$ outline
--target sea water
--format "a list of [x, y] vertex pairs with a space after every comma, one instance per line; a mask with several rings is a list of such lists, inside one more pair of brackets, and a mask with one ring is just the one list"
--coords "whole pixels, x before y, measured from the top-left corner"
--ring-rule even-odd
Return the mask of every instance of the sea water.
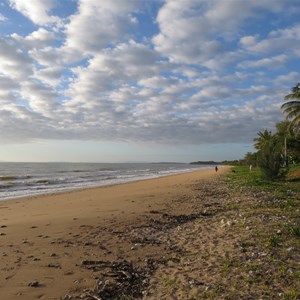
[[0, 163], [0, 200], [16, 198], [35, 195], [52, 193], [70, 190], [109, 185], [124, 183], [143, 179], [147, 179], [194, 171], [198, 169], [209, 168], [209, 166], [203, 166], [180, 163]]

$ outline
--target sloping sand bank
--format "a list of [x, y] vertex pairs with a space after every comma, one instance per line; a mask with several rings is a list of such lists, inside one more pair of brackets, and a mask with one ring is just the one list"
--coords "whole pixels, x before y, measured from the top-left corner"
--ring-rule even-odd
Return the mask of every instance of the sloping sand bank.
[[[0, 202], [0, 254], [1, 258], [0, 287], [1, 299], [75, 299], [75, 296], [88, 295], [97, 282], [98, 289], [104, 289], [103, 284], [109, 284], [104, 274], [102, 283], [99, 273], [101, 268], [113, 279], [118, 276], [110, 273], [122, 274], [126, 280], [126, 275], [134, 284], [127, 288], [136, 289], [136, 297], [142, 293], [146, 296], [146, 287], [155, 286], [154, 271], [158, 269], [158, 264], [173, 255], [174, 261], [168, 259], [168, 264], [176, 264], [176, 254], [181, 249], [172, 249], [168, 235], [176, 227], [180, 233], [180, 224], [185, 223], [173, 217], [190, 214], [206, 214], [206, 209], [195, 204], [195, 190], [192, 186], [208, 179], [215, 178], [228, 169], [222, 167], [217, 174], [213, 169], [124, 184], [34, 197]], [[144, 282], [133, 282], [130, 267], [148, 270], [138, 276]], [[162, 294], [155, 298], [155, 291], [151, 291], [154, 299], [164, 298]], [[112, 262], [123, 262], [123, 265], [112, 266]], [[208, 224], [202, 234], [210, 230]], [[201, 248], [204, 256], [206, 250]], [[197, 249], [198, 245], [190, 245]]]

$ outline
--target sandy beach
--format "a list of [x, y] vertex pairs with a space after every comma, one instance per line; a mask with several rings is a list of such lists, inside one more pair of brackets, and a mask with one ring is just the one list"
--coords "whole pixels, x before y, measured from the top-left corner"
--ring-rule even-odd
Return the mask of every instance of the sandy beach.
[[96, 275], [95, 271], [90, 268], [84, 268], [81, 264], [88, 264], [87, 261], [105, 261], [110, 262], [126, 260], [143, 261], [147, 258], [159, 258], [163, 253], [162, 249], [166, 246], [162, 241], [141, 246], [142, 243], [126, 240], [125, 235], [130, 233], [135, 228], [142, 228], [152, 218], [160, 213], [179, 215], [193, 210], [190, 204], [184, 202], [194, 195], [191, 186], [197, 182], [218, 176], [227, 169], [223, 168], [216, 174], [214, 170], [206, 170], [154, 179], [135, 182], [119, 185], [88, 189], [0, 202], [0, 250], [1, 260], [0, 289], [1, 299], [59, 299], [65, 295], [82, 294], [86, 289], [90, 289], [95, 285]]
[[221, 168], [217, 174], [213, 169], [111, 186], [0, 202], [0, 253], [1, 257], [0, 288], [0, 300], [16, 299], [105, 300], [114, 299], [126, 300], [141, 299], [145, 300], [252, 299], [299, 299], [299, 226], [295, 221], [299, 216], [299, 195], [298, 182], [289, 182], [291, 189], [280, 196], [276, 183], [273, 190], [263, 190], [247, 185], [243, 187], [235, 180], [239, 175], [235, 169]]

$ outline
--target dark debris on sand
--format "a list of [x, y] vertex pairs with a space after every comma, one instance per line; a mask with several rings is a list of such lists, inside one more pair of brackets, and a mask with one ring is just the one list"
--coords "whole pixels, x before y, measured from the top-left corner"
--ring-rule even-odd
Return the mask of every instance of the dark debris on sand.
[[[117, 261], [95, 260], [83, 260], [80, 266], [97, 274], [95, 286], [91, 289], [85, 289], [79, 295], [68, 294], [61, 298], [63, 300], [99, 300], [122, 299], [127, 300], [144, 298], [147, 293], [150, 278], [155, 272], [158, 267], [165, 265], [170, 261], [177, 263], [177, 258], [172, 254], [176, 253], [179, 254], [182, 250], [177, 247], [171, 242], [170, 231], [175, 228], [189, 222], [192, 222], [200, 218], [209, 218], [218, 213], [221, 208], [220, 199], [227, 195], [226, 191], [215, 188], [212, 194], [211, 187], [204, 184], [201, 189], [192, 188], [197, 192], [198, 198], [191, 198], [187, 196], [184, 202], [186, 214], [177, 214], [170, 209], [167, 214], [165, 211], [150, 210], [145, 222], [139, 225], [136, 224], [128, 225], [127, 230], [115, 228], [114, 231], [109, 231], [125, 244], [130, 244], [134, 246], [130, 250], [136, 250], [135, 244], [137, 248], [152, 247], [157, 247], [158, 251], [156, 255], [149, 255], [146, 248], [142, 256], [131, 259], [125, 255]], [[93, 241], [86, 240], [84, 241], [77, 241], [77, 245], [83, 245], [87, 243], [92, 246], [94, 245]], [[174, 207], [178, 208], [177, 201], [183, 203], [183, 199], [178, 199], [174, 201]], [[93, 240], [98, 240], [97, 233], [92, 233]]]
[[84, 293], [79, 296], [75, 296], [67, 295], [61, 299], [66, 300], [73, 300], [82, 299], [86, 300], [99, 299], [103, 300], [114, 299], [138, 299], [142, 298], [148, 285], [148, 278], [152, 275], [156, 268], [157, 264], [153, 259], [146, 259], [143, 268], [138, 268], [134, 266], [133, 262], [126, 261], [126, 260], [118, 262], [100, 261], [90, 261], [86, 260], [82, 262], [82, 266], [91, 270], [100, 272], [97, 281], [96, 285], [93, 289], [84, 291]]

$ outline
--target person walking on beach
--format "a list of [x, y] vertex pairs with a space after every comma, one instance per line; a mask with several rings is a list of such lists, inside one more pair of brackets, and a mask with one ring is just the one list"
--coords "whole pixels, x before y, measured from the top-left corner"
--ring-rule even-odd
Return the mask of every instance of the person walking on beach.
[[219, 167], [215, 166], [215, 171], [218, 172], [218, 168]]

